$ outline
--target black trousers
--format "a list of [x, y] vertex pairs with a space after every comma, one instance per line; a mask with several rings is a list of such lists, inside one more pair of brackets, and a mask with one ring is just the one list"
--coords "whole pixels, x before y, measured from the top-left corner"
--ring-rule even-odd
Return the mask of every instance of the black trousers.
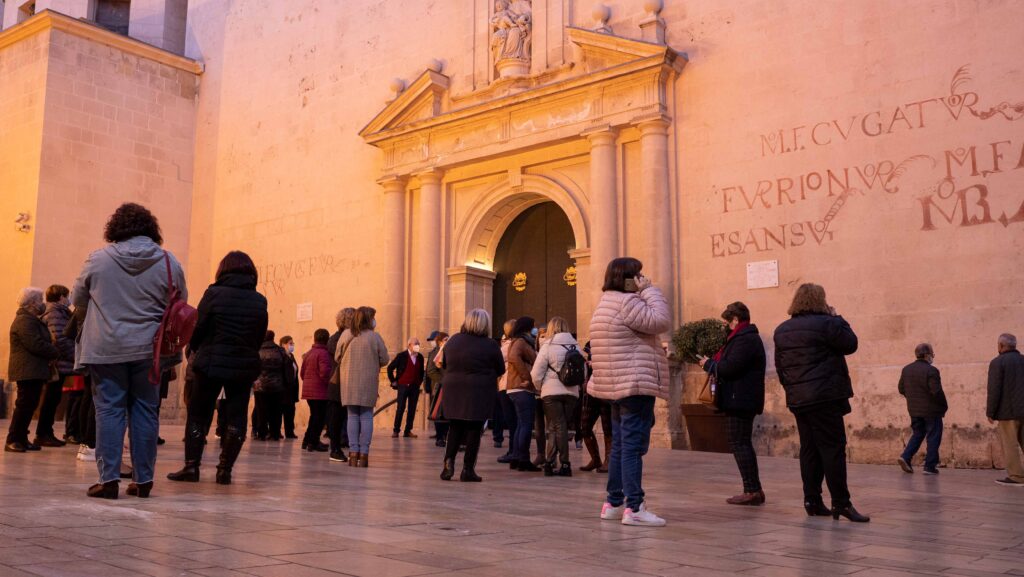
[[9, 430], [6, 441], [7, 444], [18, 442], [28, 444], [29, 427], [34, 413], [42, 395], [46, 383], [42, 380], [29, 380], [25, 381], [17, 381], [17, 395], [9, 426]]
[[93, 385], [91, 375], [85, 375], [85, 394], [80, 409], [79, 418], [82, 425], [82, 442], [91, 449], [95, 449], [96, 445], [96, 415], [93, 397]]
[[69, 391], [63, 395], [66, 400], [65, 407], [65, 437], [73, 437], [81, 440], [82, 428], [80, 420], [80, 409], [81, 405], [84, 401], [84, 391]]
[[326, 420], [327, 420], [327, 430], [330, 443], [330, 452], [337, 452], [349, 446], [349, 441], [347, 431], [347, 411], [340, 401], [329, 400], [328, 404]]
[[[294, 391], [287, 393], [288, 397], [284, 401], [282, 405], [282, 415], [284, 432], [287, 437], [295, 437], [295, 423], [296, 403], [293, 399], [295, 398]], [[323, 425], [323, 421], [321, 421], [321, 429]]]
[[[508, 395], [507, 391], [499, 391], [497, 395], [497, 402], [496, 404], [500, 406], [501, 420], [503, 427], [508, 430], [509, 445], [506, 453], [510, 455], [513, 453], [513, 448], [517, 425], [517, 417], [515, 411], [515, 407]], [[496, 441], [500, 441], [501, 437], [496, 428], [494, 439]]]
[[[224, 429], [233, 428], [243, 434], [246, 429], [248, 420], [248, 406], [252, 386], [252, 382], [240, 382], [218, 381], [197, 376], [188, 406], [188, 420], [197, 421], [207, 432], [212, 422], [214, 409], [218, 410], [218, 427], [223, 418]], [[223, 388], [226, 398], [218, 403], [218, 398]]]
[[259, 438], [281, 439], [282, 410], [284, 402], [284, 392], [255, 392], [255, 406], [258, 420], [254, 432]]
[[454, 461], [458, 453], [460, 446], [464, 443], [466, 447], [463, 463], [465, 469], [473, 470], [476, 464], [484, 422], [480, 421], [449, 420], [449, 426], [447, 442], [445, 453], [445, 459]]
[[325, 400], [306, 400], [310, 410], [310, 415], [307, 428], [303, 440], [303, 446], [316, 446], [320, 444], [320, 437], [325, 423], [329, 401]]
[[799, 455], [805, 502], [818, 502], [822, 500], [822, 480], [826, 480], [833, 507], [844, 507], [850, 504], [850, 495], [847, 483], [846, 450], [847, 441], [843, 417], [847, 411], [840, 404], [826, 403], [819, 407], [812, 407], [795, 414], [800, 441], [800, 451]]
[[403, 414], [405, 417], [405, 433], [409, 433], [413, 430], [414, 421], [420, 393], [420, 385], [397, 385], [397, 409], [395, 417], [393, 431], [398, 433], [401, 429]]
[[63, 389], [63, 379], [47, 383], [46, 384], [41, 395], [42, 401], [40, 406], [36, 429], [36, 438], [45, 438], [54, 437], [53, 425], [55, 421], [56, 413], [62, 397]]
[[[732, 451], [742, 478], [745, 493], [752, 493], [762, 490], [756, 453], [752, 444], [754, 415], [727, 413], [726, 418], [727, 435], [729, 446]], [[820, 493], [820, 479], [818, 484]]]
[[546, 455], [546, 416], [544, 410], [544, 405], [542, 399], [538, 396], [535, 401], [536, 403], [534, 415], [534, 432], [536, 443], [536, 450], [539, 459]]

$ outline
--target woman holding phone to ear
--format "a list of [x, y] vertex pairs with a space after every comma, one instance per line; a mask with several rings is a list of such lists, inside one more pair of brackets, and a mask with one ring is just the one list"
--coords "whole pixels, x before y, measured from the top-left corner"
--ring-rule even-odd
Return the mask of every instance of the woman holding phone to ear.
[[642, 485], [642, 459], [649, 447], [651, 430], [654, 424], [654, 406], [656, 398], [668, 399], [669, 390], [669, 371], [667, 357], [660, 344], [659, 335], [671, 329], [671, 316], [666, 299], [650, 280], [641, 274], [642, 263], [634, 258], [625, 257], [612, 260], [607, 267], [602, 296], [593, 315], [590, 328], [593, 376], [588, 387], [589, 395], [612, 402], [612, 444], [606, 500], [599, 515], [606, 520], [620, 520], [624, 525], [663, 526], [666, 521], [646, 509]]

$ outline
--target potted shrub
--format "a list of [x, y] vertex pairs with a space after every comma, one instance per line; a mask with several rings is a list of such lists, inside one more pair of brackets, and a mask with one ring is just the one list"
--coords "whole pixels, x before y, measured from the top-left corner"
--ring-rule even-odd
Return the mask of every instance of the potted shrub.
[[[673, 335], [672, 344], [674, 354], [680, 361], [695, 365], [699, 362], [699, 356], [711, 357], [725, 344], [728, 334], [728, 326], [722, 321], [711, 317], [683, 324]], [[714, 408], [700, 403], [684, 403], [680, 406], [690, 443], [690, 450], [730, 453], [728, 445], [725, 420], [725, 416]], [[699, 380], [689, 380], [699, 387], [703, 385], [705, 379], [703, 370], [694, 367], [699, 374]]]

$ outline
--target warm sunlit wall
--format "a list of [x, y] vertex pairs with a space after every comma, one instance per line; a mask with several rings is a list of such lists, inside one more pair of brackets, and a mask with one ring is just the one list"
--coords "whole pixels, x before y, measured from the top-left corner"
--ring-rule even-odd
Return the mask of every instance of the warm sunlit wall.
[[[907, 420], [902, 399], [895, 394], [896, 378], [919, 340], [935, 344], [951, 404], [944, 458], [959, 463], [989, 464], [1000, 458], [983, 415], [985, 369], [1000, 331], [1024, 332], [1019, 254], [1024, 237], [1016, 217], [1022, 201], [1021, 157], [1024, 72], [1020, 69], [1022, 8], [1018, 2], [913, 1], [884, 3], [826, 3], [809, 0], [700, 2], [666, 1], [667, 42], [691, 59], [675, 86], [673, 140], [678, 291], [674, 299], [683, 320], [717, 315], [726, 303], [740, 299], [750, 304], [771, 353], [771, 336], [799, 282], [819, 281], [862, 338], [861, 351], [850, 359], [857, 395], [849, 422], [852, 458], [861, 461], [890, 461], [905, 436]], [[472, 2], [234, 2], [206, 1], [191, 2], [187, 51], [208, 66], [200, 93], [190, 279], [195, 287], [208, 282], [219, 257], [235, 247], [251, 252], [261, 268], [262, 289], [270, 298], [272, 328], [296, 336], [300, 352], [308, 348], [314, 328], [332, 326], [334, 312], [344, 304], [378, 304], [386, 262], [381, 261], [380, 153], [356, 134], [392, 97], [387, 85], [394, 76], [410, 81], [433, 57], [443, 61], [455, 94], [469, 91]], [[763, 452], [794, 455], [795, 431], [773, 376], [759, 440]], [[639, 39], [644, 1], [611, 2], [614, 33]], [[747, 290], [746, 263], [778, 259], [781, 288]], [[854, 190], [824, 231], [821, 224], [842, 190], [826, 191], [829, 168]], [[591, 13], [598, 1], [573, 1], [569, 24], [592, 28]], [[296, 305], [313, 302], [313, 322], [296, 322]], [[627, 219], [626, 251], [642, 223]], [[636, 162], [636, 147], [623, 149], [626, 167]], [[952, 184], [933, 189], [947, 173], [947, 150]], [[695, 396], [696, 374], [688, 380], [686, 399]], [[411, 246], [412, 254], [435, 247]]]
[[[9, 342], [6, 335], [15, 312], [17, 292], [32, 281], [33, 247], [39, 235], [37, 216], [37, 195], [40, 171], [40, 160], [44, 113], [49, 33], [40, 33], [10, 45], [0, 45], [0, 328], [5, 336], [0, 339], [0, 378], [6, 379], [9, 349]], [[16, 231], [14, 221], [19, 213], [29, 213], [31, 230], [27, 233]]]

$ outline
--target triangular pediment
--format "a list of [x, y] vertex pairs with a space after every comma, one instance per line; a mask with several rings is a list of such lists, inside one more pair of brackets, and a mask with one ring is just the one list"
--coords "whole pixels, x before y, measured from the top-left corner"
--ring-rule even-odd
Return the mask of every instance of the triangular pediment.
[[680, 68], [686, 57], [677, 59], [678, 53], [666, 45], [626, 38], [607, 33], [568, 26], [567, 31], [570, 40], [579, 47], [582, 54], [586, 72], [593, 72], [654, 57], [663, 58], [674, 64], [678, 59]]
[[442, 98], [449, 85], [449, 78], [441, 73], [430, 70], [426, 70], [408, 87], [396, 98], [387, 105], [369, 124], [360, 131], [360, 136], [365, 136], [406, 124], [436, 116], [441, 113]]

